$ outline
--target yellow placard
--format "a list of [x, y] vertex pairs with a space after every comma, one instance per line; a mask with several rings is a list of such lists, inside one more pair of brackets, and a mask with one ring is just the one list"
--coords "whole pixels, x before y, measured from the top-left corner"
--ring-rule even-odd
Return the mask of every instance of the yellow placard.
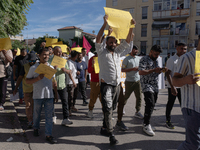
[[[113, 28], [113, 32], [116, 34], [116, 38], [121, 39], [126, 39], [129, 31], [129, 28], [133, 28], [136, 26], [132, 24], [131, 23], [132, 17], [130, 13], [131, 12], [116, 9], [105, 7], [104, 6], [105, 12], [105, 14], [108, 15], [108, 19], [107, 21], [110, 27], [111, 26]], [[115, 32], [114, 30], [115, 27]]]
[[57, 70], [50, 67], [44, 64], [40, 63], [40, 65], [36, 68], [35, 72], [39, 74], [44, 74], [45, 77], [49, 79], [51, 79], [53, 76], [57, 71]]
[[17, 50], [16, 56], [19, 56], [20, 54], [20, 49], [18, 47]]
[[12, 46], [10, 38], [0, 38], [0, 51], [3, 50], [8, 50], [12, 49]]
[[61, 47], [63, 53], [67, 53], [67, 47], [69, 46], [62, 44], [53, 44], [52, 47], [55, 48], [53, 47], [57, 46]]
[[[195, 73], [200, 73], [200, 51], [196, 50], [196, 54], [195, 63]], [[200, 86], [200, 81], [197, 82], [198, 86]]]
[[65, 67], [67, 60], [61, 57], [54, 55], [53, 59], [51, 63], [52, 66], [57, 66], [59, 68], [65, 68]]
[[45, 38], [46, 42], [46, 47], [51, 46], [52, 46], [53, 43], [57, 43], [58, 41], [58, 39], [49, 38]]
[[[120, 44], [121, 43], [119, 39], [119, 37], [118, 39], [115, 32], [112, 32], [110, 36], [114, 36], [117, 40], [117, 43]], [[107, 36], [108, 34], [108, 30], [104, 30], [104, 35]], [[106, 38], [106, 37], [105, 36], [105, 38]]]
[[76, 51], [80, 53], [82, 53], [82, 47], [74, 47], [70, 49], [72, 50], [70, 51]]
[[63, 44], [63, 42], [61, 41], [57, 42], [52, 44], [54, 45], [59, 44]]
[[100, 71], [98, 60], [98, 57], [93, 57], [94, 61], [94, 69], [96, 74], [98, 74]]

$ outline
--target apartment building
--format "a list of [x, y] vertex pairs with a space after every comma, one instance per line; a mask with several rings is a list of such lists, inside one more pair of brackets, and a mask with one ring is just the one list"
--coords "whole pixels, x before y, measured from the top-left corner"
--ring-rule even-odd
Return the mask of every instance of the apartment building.
[[200, 33], [200, 0], [106, 0], [106, 7], [107, 7], [129, 11], [137, 23], [136, 27], [134, 30], [135, 36], [134, 43], [140, 47], [140, 51], [146, 54], [148, 54], [152, 45], [157, 44], [162, 46], [163, 50], [162, 57], [166, 56], [169, 51], [171, 53], [176, 51], [175, 47], [176, 47], [177, 43], [182, 42], [186, 43], [188, 45], [188, 49], [191, 50], [197, 45], [198, 36]]

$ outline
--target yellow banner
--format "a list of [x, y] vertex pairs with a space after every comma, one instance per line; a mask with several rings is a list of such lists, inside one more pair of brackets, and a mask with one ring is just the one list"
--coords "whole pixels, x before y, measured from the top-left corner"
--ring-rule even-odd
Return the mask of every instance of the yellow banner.
[[57, 70], [50, 67], [44, 64], [40, 63], [40, 65], [36, 68], [35, 72], [39, 74], [44, 74], [45, 77], [49, 79], [51, 79], [53, 76], [57, 71]]
[[12, 46], [10, 38], [0, 38], [0, 51], [3, 50], [8, 50], [12, 49]]
[[20, 49], [18, 47], [17, 50], [16, 56], [19, 56], [20, 54]]
[[63, 53], [67, 53], [67, 47], [69, 46], [62, 44], [55, 44], [55, 43], [52, 45], [53, 49], [56, 45], [57, 46], [61, 47]]
[[[132, 17], [130, 13], [131, 12], [116, 9], [104, 7], [105, 13], [107, 16], [108, 14], [108, 19], [107, 21], [110, 27], [111, 26], [113, 28], [113, 32], [116, 34], [116, 38], [121, 39], [126, 39], [129, 31], [129, 28], [133, 28], [136, 26], [132, 24], [131, 23]], [[115, 27], [115, 31], [114, 29]]]
[[[197, 51], [196, 49], [196, 53], [195, 64], [195, 73], [200, 73], [200, 51]], [[200, 81], [197, 82], [198, 86], [200, 86]]]
[[[120, 44], [121, 43], [119, 39], [117, 38], [116, 31], [115, 32], [113, 31], [110, 36], [114, 36], [117, 40], [117, 43]], [[107, 36], [108, 34], [108, 30], [104, 30], [104, 35]], [[105, 36], [105, 38], [106, 38], [106, 37]]]
[[51, 63], [52, 66], [57, 66], [59, 68], [65, 68], [65, 67], [67, 60], [61, 57], [54, 55], [54, 57]]
[[46, 47], [51, 46], [52, 46], [53, 43], [57, 43], [58, 41], [58, 39], [49, 38], [45, 38], [46, 42]]
[[70, 51], [76, 51], [80, 53], [82, 53], [82, 47], [74, 47], [70, 49], [72, 50]]
[[98, 74], [100, 71], [98, 60], [98, 57], [93, 57], [94, 61], [94, 69], [96, 74]]
[[57, 42], [52, 44], [54, 45], [59, 44], [63, 44], [63, 42], [61, 41]]

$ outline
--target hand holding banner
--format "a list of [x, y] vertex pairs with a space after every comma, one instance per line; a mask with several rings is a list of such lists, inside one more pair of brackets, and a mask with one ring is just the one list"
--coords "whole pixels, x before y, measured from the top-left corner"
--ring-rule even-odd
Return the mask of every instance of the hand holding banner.
[[0, 51], [3, 50], [8, 50], [12, 49], [12, 46], [10, 38], [0, 38]]
[[35, 72], [39, 74], [44, 74], [45, 77], [49, 79], [51, 79], [53, 76], [57, 71], [57, 70], [50, 67], [44, 64], [40, 63], [40, 65], [36, 68]]
[[64, 68], [66, 64], [67, 60], [61, 57], [54, 55], [53, 59], [51, 63], [52, 66], [57, 66], [59, 68]]

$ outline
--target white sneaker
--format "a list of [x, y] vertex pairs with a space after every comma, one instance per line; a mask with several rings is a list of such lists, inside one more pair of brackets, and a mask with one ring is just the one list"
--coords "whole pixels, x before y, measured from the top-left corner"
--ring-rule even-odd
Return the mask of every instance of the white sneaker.
[[57, 118], [55, 115], [53, 118], [53, 123], [56, 124], [56, 120]]
[[92, 118], [93, 118], [93, 110], [89, 110], [87, 116], [87, 117]]
[[148, 135], [153, 136], [155, 135], [154, 131], [152, 129], [150, 124], [147, 125], [143, 127], [143, 131]]
[[135, 117], [141, 119], [145, 118], [144, 117], [140, 112], [135, 112]]
[[73, 124], [72, 120], [71, 122], [70, 119], [64, 119], [61, 124], [62, 125], [69, 125]]

